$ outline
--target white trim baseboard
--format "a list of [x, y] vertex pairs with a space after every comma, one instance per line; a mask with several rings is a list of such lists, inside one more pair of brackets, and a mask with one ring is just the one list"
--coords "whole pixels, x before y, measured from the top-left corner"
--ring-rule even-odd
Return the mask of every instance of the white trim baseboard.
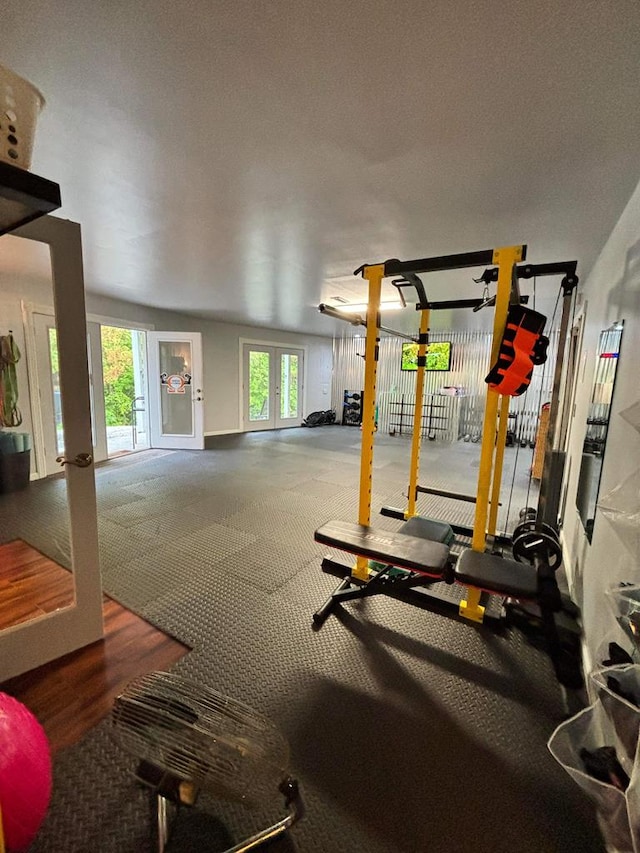
[[204, 438], [208, 437], [221, 435], [232, 434], [236, 434], [244, 431], [240, 429], [236, 428], [234, 429], [230, 429], [214, 431], [204, 431]]

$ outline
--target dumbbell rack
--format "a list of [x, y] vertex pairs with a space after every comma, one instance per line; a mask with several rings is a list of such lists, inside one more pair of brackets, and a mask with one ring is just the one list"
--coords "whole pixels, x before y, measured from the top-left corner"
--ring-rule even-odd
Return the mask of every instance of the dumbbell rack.
[[364, 395], [362, 390], [358, 391], [354, 391], [344, 390], [343, 397], [342, 424], [348, 426], [360, 426], [362, 422], [363, 406], [363, 399]]

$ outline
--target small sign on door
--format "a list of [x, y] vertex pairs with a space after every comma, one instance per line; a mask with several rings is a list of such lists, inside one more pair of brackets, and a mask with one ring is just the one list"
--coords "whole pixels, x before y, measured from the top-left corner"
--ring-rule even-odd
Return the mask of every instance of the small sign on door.
[[162, 373], [160, 377], [161, 379], [161, 384], [165, 386], [168, 394], [186, 394], [186, 385], [190, 385], [191, 381], [191, 376], [188, 374], [170, 374]]

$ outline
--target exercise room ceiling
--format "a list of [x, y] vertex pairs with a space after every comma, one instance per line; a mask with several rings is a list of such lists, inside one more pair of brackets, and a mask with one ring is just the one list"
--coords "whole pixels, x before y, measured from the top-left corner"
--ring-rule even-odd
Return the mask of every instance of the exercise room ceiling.
[[[48, 101], [38, 128], [32, 171], [61, 183], [64, 205], [61, 214], [83, 224], [87, 289], [122, 299], [222, 320], [329, 335], [337, 322], [318, 315], [317, 302], [348, 292], [350, 302], [364, 295], [350, 275], [360, 263], [421, 257], [527, 242], [532, 263], [578, 258], [580, 276], [586, 275], [640, 177], [640, 4], [635, 0], [481, 0], [460, 4], [445, 0], [191, 0], [190, 4], [154, 0], [87, 2], [83, 0], [4, 0], [0, 61], [38, 85]], [[468, 271], [425, 279], [429, 296], [439, 299], [482, 295]], [[465, 314], [457, 324], [470, 325], [486, 314]], [[539, 282], [538, 292], [557, 292], [555, 282]], [[401, 325], [416, 323], [407, 311]]]

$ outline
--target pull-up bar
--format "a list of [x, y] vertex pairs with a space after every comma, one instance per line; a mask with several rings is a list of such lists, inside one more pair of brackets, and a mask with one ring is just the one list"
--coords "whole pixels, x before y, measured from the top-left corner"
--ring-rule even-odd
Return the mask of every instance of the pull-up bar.
[[[493, 248], [479, 251], [405, 261], [401, 261], [397, 259], [390, 259], [382, 263], [385, 277], [395, 275], [402, 275], [406, 278], [408, 274], [416, 274], [468, 268], [496, 263], [495, 252]], [[354, 275], [360, 275], [369, 264], [365, 264], [354, 271]], [[521, 245], [521, 257], [523, 261], [526, 257], [526, 245]]]
[[[350, 325], [367, 327], [367, 322], [360, 314], [350, 315], [332, 306], [322, 303], [317, 307], [320, 312], [334, 318], [350, 323]], [[385, 333], [393, 335], [415, 343], [417, 343], [416, 337], [382, 326], [378, 324], [377, 328]]]
[[[577, 261], [567, 261], [563, 262], [559, 262], [540, 264], [525, 264], [520, 266], [516, 266], [516, 276], [520, 279], [528, 279], [540, 276], [563, 275], [564, 277], [562, 282], [563, 288], [570, 288], [572, 291], [579, 282], [578, 276], [576, 275]], [[497, 281], [498, 275], [498, 268], [494, 267], [486, 269], [480, 278], [475, 280], [478, 283], [482, 282], [486, 284]]]

